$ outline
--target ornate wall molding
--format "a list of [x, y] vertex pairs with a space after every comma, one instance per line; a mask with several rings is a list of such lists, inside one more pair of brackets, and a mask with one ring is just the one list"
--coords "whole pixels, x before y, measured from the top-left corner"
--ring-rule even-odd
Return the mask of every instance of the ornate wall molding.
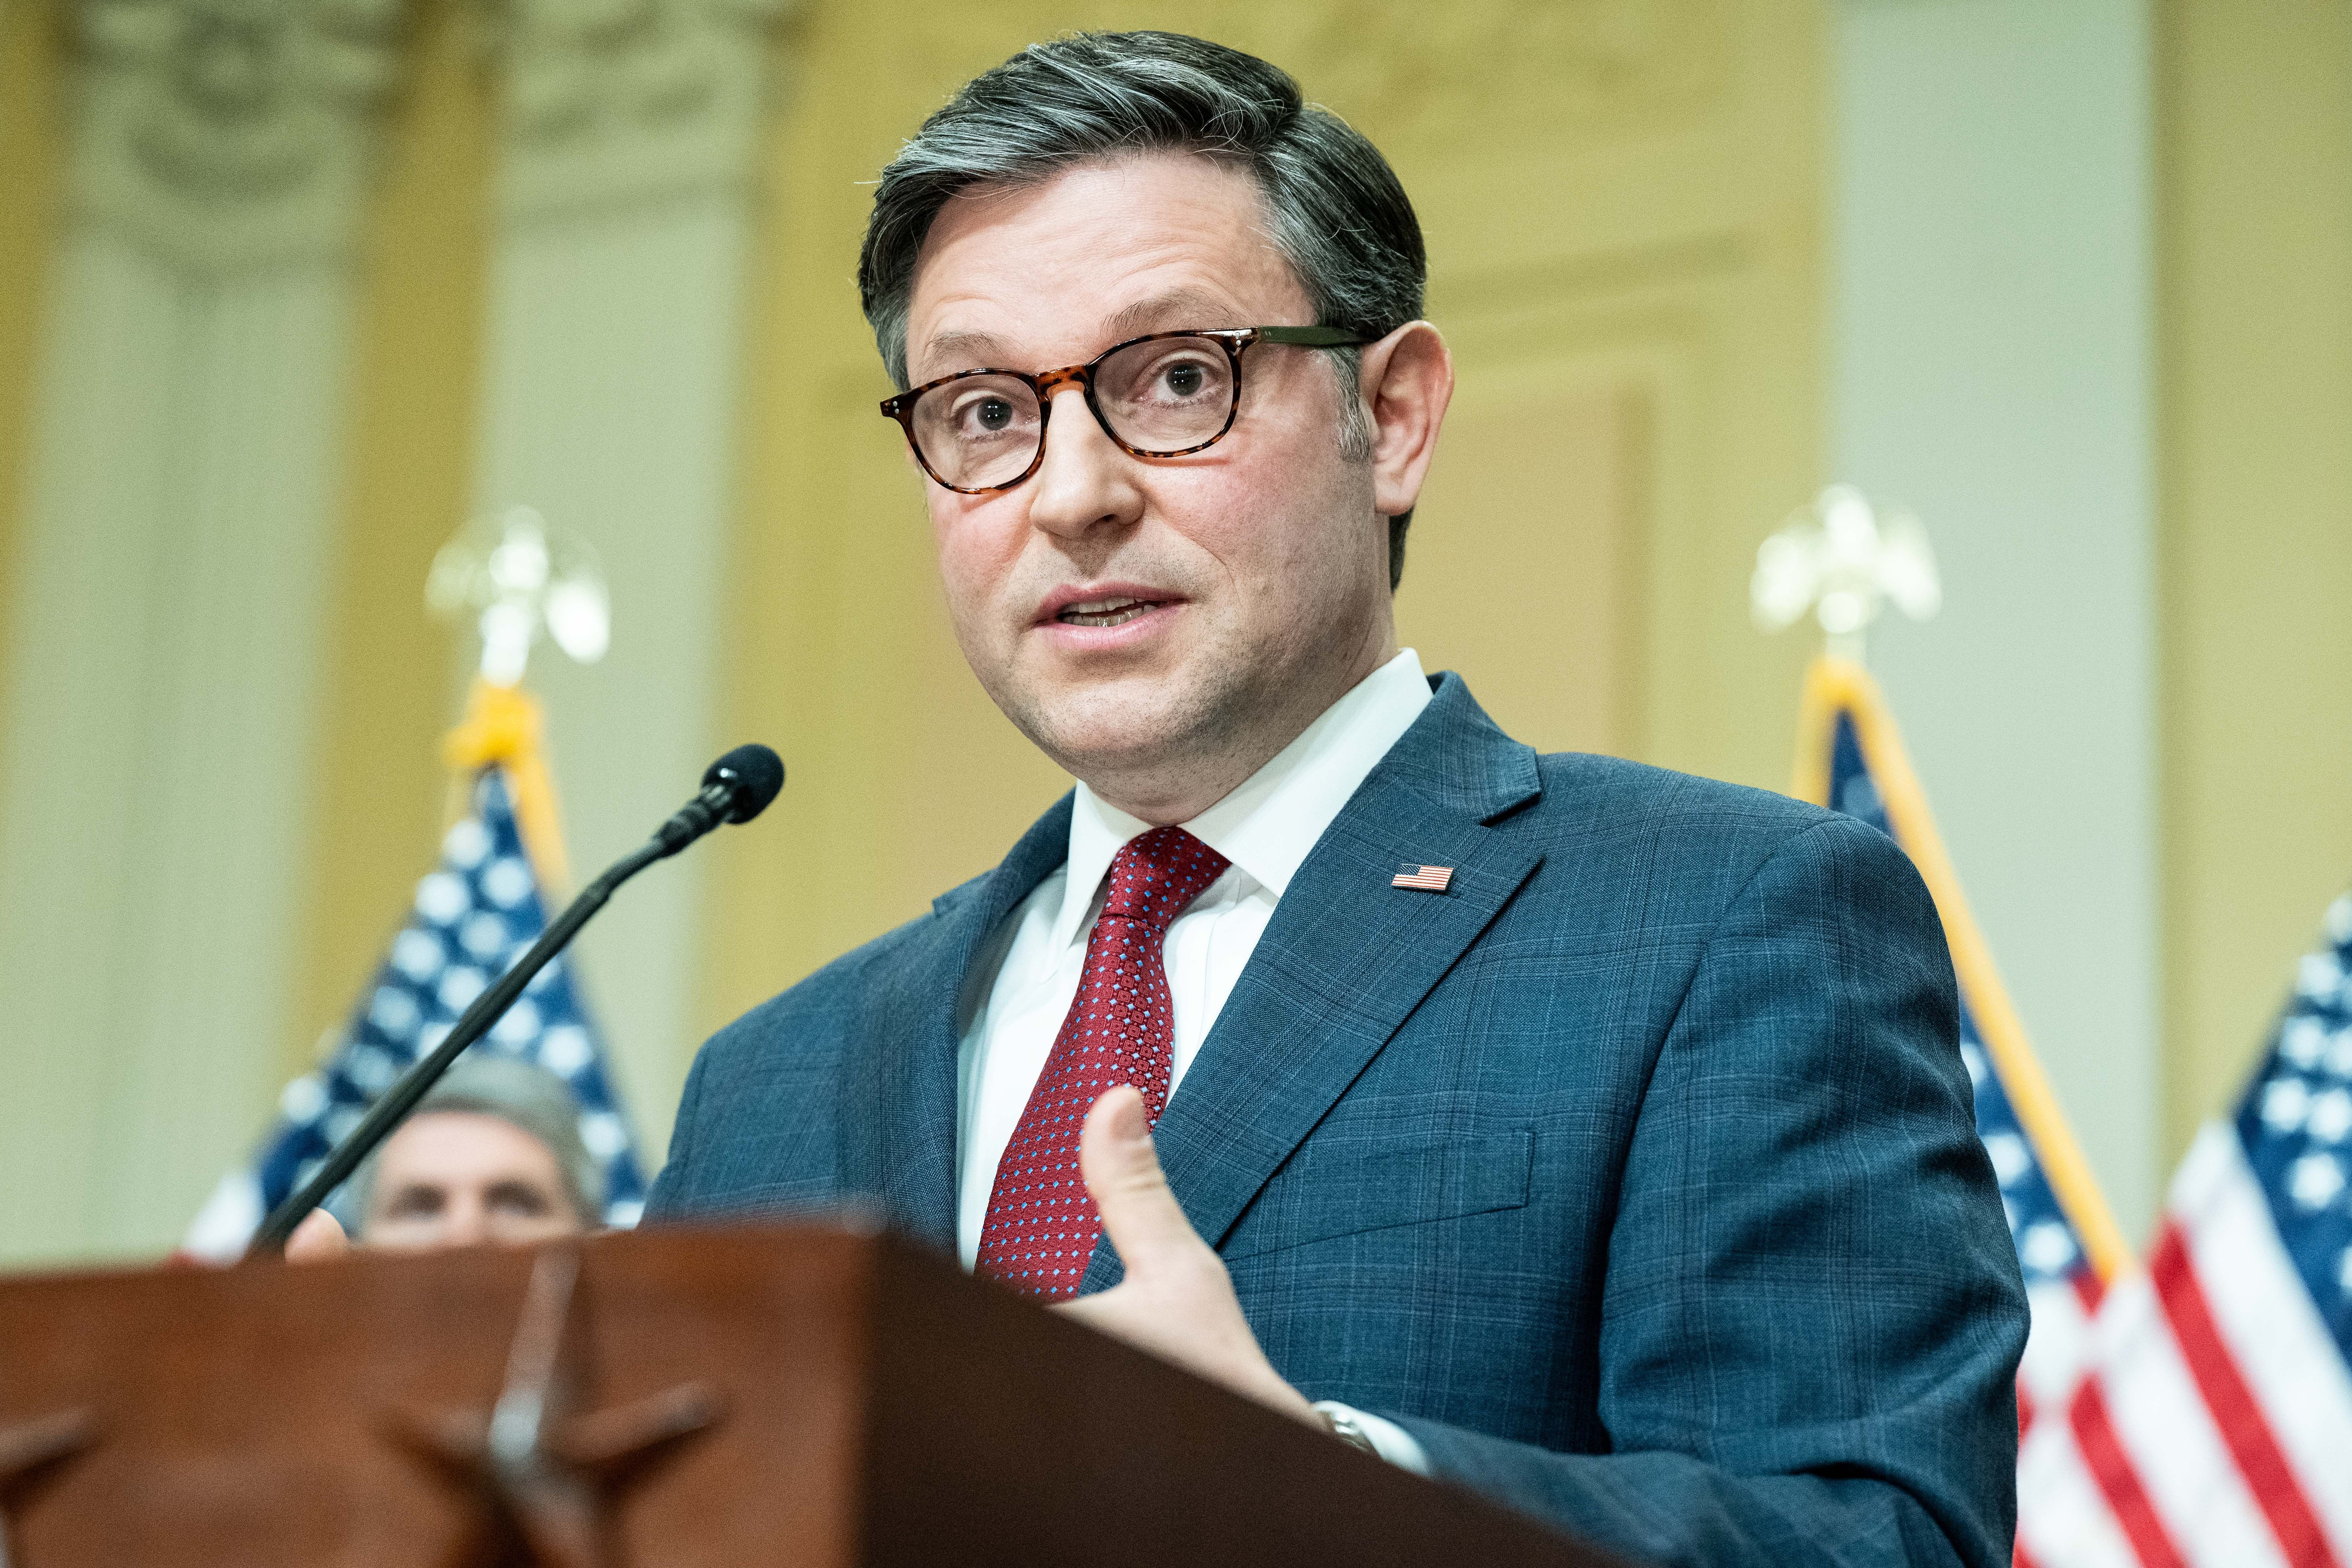
[[487, 46], [499, 74], [503, 162], [500, 179], [501, 214], [510, 220], [637, 203], [695, 191], [749, 185], [774, 94], [773, 33], [795, 7], [795, 0], [483, 0]]
[[[216, 269], [339, 252], [350, 243], [375, 163], [381, 119], [404, 77], [410, 0], [74, 0], [73, 200], [76, 214], [181, 263]], [[773, 37], [796, 0], [476, 0], [476, 17], [498, 100], [503, 148], [499, 190], [502, 217], [516, 220], [750, 184], [775, 90]]]
[[1246, 38], [1274, 60], [1314, 61], [1310, 95], [1362, 121], [1391, 155], [1475, 150], [1482, 156], [1507, 137], [1549, 152], [1677, 128], [1721, 104], [1731, 85], [1738, 53], [1738, 8], [1733, 0], [1318, 0], [1269, 8], [1260, 0], [1214, 0], [1202, 23], [1212, 37]]
[[341, 253], [351, 242], [373, 170], [381, 118], [401, 79], [407, 0], [77, 0], [71, 12], [75, 55], [71, 197], [76, 214], [180, 263], [215, 270]]

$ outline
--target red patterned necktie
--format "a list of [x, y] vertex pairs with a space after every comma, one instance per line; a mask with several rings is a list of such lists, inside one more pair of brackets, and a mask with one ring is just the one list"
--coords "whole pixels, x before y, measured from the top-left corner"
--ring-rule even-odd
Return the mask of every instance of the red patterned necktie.
[[1080, 1129], [1091, 1105], [1112, 1087], [1131, 1083], [1141, 1091], [1149, 1121], [1155, 1125], [1166, 1105], [1172, 1071], [1172, 1025], [1163, 950], [1168, 928], [1216, 879], [1230, 862], [1182, 829], [1171, 826], [1149, 831], [1123, 846], [1111, 862], [1104, 907], [1090, 934], [1077, 994], [999, 1164], [982, 1232], [976, 1270], [1040, 1299], [1060, 1300], [1076, 1294], [1101, 1228], [1099, 1215], [1078, 1171]]

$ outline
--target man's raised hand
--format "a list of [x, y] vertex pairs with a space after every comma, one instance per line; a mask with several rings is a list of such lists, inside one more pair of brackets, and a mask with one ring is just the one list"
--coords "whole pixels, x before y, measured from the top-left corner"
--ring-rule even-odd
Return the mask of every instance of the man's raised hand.
[[1097, 1294], [1058, 1303], [1056, 1310], [1309, 1425], [1323, 1426], [1307, 1399], [1280, 1377], [1264, 1353], [1242, 1312], [1223, 1261], [1193, 1230], [1164, 1178], [1149, 1131], [1140, 1094], [1124, 1085], [1102, 1095], [1090, 1109], [1080, 1136], [1080, 1172], [1125, 1269], [1123, 1282]]

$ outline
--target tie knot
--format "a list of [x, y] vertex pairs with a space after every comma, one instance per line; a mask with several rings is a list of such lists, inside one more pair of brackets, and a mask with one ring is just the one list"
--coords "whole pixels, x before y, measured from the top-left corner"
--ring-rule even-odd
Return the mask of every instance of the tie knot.
[[1169, 826], [1153, 829], [1129, 841], [1117, 852], [1110, 865], [1104, 913], [1165, 929], [1217, 879], [1231, 862], [1180, 827]]

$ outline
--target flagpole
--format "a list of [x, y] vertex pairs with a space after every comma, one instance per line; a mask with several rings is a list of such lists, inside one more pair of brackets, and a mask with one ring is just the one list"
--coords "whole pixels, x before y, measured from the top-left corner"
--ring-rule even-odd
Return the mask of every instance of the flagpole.
[[461, 723], [444, 740], [444, 757], [462, 790], [487, 767], [501, 767], [509, 781], [518, 828], [542, 886], [560, 893], [570, 886], [555, 791], [543, 754], [542, 709], [520, 686], [534, 647], [544, 637], [578, 663], [593, 664], [608, 650], [610, 636], [610, 598], [595, 552], [584, 540], [551, 526], [535, 509], [518, 505], [491, 524], [486, 521], [463, 530], [436, 553], [426, 585], [427, 609], [447, 619], [471, 618], [481, 640], [478, 668]]
[[1832, 485], [1762, 544], [1751, 583], [1751, 613], [1759, 629], [1777, 632], [1812, 614], [1824, 636], [1826, 650], [1809, 666], [1800, 710], [1790, 795], [1832, 809], [1832, 754], [1839, 716], [1848, 716], [1891, 832], [1912, 859], [1936, 904], [1962, 993], [2002, 1089], [2101, 1285], [2134, 1267], [2133, 1257], [2052, 1090], [1968, 903], [1884, 696], [1864, 666], [1865, 634], [1890, 601], [1916, 621], [1932, 617], [1942, 604], [1935, 558], [1919, 519], [1903, 511], [1882, 517], [1863, 492], [1849, 485]]
[[464, 719], [443, 741], [442, 758], [451, 772], [453, 793], [469, 805], [473, 781], [488, 767], [499, 767], [507, 777], [518, 830], [541, 885], [555, 897], [569, 891], [570, 882], [558, 799], [542, 749], [543, 710], [535, 697], [519, 686], [501, 686], [478, 674], [469, 694]]

